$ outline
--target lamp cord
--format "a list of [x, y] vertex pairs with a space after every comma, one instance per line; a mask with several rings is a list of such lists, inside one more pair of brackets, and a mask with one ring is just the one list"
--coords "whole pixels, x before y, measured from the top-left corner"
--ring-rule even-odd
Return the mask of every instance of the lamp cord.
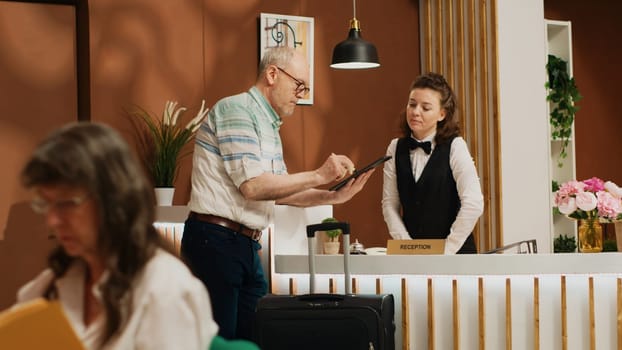
[[353, 0], [353, 19], [356, 19], [356, 0]]

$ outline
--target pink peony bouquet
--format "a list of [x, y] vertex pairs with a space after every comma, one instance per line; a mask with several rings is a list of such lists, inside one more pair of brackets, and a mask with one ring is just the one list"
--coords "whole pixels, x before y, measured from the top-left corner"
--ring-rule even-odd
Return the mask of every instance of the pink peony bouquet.
[[598, 219], [602, 222], [612, 222], [622, 220], [622, 189], [614, 183], [610, 181], [605, 182], [597, 177], [593, 177], [583, 181], [572, 180], [562, 184], [559, 189], [555, 194], [555, 205], [561, 213], [571, 218], [581, 220], [589, 220]]

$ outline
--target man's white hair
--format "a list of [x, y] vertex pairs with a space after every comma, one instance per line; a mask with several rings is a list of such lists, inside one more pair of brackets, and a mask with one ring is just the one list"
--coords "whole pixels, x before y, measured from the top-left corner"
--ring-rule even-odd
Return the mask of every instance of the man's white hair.
[[262, 75], [270, 65], [274, 65], [278, 67], [284, 68], [289, 64], [294, 54], [295, 50], [296, 49], [289, 47], [282, 46], [269, 49], [265, 52], [260, 63], [259, 68], [259, 75]]

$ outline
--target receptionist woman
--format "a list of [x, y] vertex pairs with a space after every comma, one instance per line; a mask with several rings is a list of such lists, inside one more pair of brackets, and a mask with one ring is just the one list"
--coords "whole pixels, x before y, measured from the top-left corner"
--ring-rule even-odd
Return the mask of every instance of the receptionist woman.
[[460, 254], [477, 253], [476, 247], [472, 231], [483, 210], [483, 197], [477, 171], [464, 139], [460, 135], [457, 114], [457, 101], [453, 91], [443, 76], [435, 73], [428, 73], [418, 77], [411, 85], [403, 125], [403, 137], [394, 139], [389, 144], [387, 154], [394, 158], [384, 164], [384, 172], [382, 205], [384, 220], [393, 239], [445, 239], [445, 254]]

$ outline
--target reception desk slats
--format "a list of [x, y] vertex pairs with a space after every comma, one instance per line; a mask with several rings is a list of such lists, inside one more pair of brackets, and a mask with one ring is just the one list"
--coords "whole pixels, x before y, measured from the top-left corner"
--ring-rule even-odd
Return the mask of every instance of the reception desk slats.
[[540, 316], [539, 308], [540, 310], [539, 278], [534, 277], [533, 282], [533, 331], [534, 335], [533, 350], [540, 350], [540, 341], [539, 343], [540, 335], [540, 319], [539, 314]]
[[[350, 268], [355, 281], [352, 285], [358, 294], [390, 293], [395, 295], [396, 349], [454, 349], [458, 350], [501, 349], [557, 350], [622, 349], [622, 253], [598, 253], [594, 254], [509, 254], [441, 256], [351, 256]], [[279, 255], [278, 245], [265, 239], [262, 243], [271, 252], [262, 256], [262, 263], [271, 278], [271, 291], [276, 294], [304, 294], [309, 292], [308, 259], [303, 252], [293, 255]], [[343, 257], [319, 255], [316, 259], [318, 293], [327, 292], [344, 293]], [[175, 217], [162, 216], [156, 226], [178, 252], [187, 209], [172, 207]], [[291, 232], [291, 237], [305, 236], [283, 228], [280, 233], [281, 238]], [[298, 245], [306, 247], [305, 241]]]
[[[376, 293], [381, 283], [383, 293], [394, 293], [396, 302], [396, 348], [401, 349], [576, 349], [618, 349], [622, 327], [622, 254], [614, 253], [593, 254], [489, 255], [469, 256], [352, 256], [350, 268], [359, 285], [358, 292], [365, 294]], [[275, 293], [287, 292], [287, 278], [298, 279], [300, 294], [308, 292], [308, 281], [306, 256], [276, 255], [275, 260]], [[341, 256], [320, 256], [316, 260], [318, 293], [328, 289], [330, 278], [335, 279], [338, 285], [331, 288], [333, 292], [344, 293]]]

